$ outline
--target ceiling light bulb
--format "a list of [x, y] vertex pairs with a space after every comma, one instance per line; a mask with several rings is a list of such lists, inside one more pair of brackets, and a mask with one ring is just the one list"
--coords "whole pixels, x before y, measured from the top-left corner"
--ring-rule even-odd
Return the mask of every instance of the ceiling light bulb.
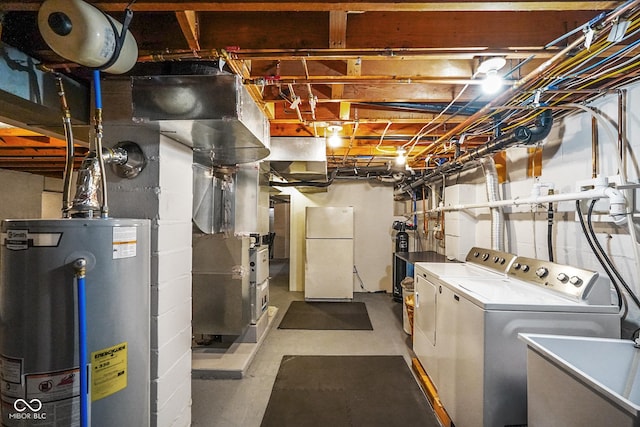
[[331, 135], [328, 140], [329, 146], [332, 147], [339, 147], [341, 143], [341, 139], [339, 135], [338, 134], [338, 129], [333, 129], [333, 131]]
[[501, 89], [503, 85], [503, 81], [502, 77], [498, 75], [496, 69], [488, 71], [485, 79], [483, 80], [482, 85], [483, 91], [487, 94], [495, 94]]
[[402, 166], [406, 164], [406, 160], [405, 151], [404, 149], [398, 149], [397, 152], [398, 153], [396, 159], [395, 158], [396, 165], [401, 166]]

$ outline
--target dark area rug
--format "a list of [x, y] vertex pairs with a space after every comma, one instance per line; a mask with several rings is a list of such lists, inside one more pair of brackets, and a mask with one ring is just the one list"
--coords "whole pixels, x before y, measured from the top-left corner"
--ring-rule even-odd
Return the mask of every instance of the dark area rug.
[[373, 330], [368, 314], [365, 303], [361, 302], [316, 302], [292, 301], [288, 309], [278, 327], [282, 329], [336, 330]]
[[412, 426], [439, 427], [434, 413], [402, 356], [283, 356], [280, 366], [262, 422], [260, 427], [395, 427], [408, 427]]

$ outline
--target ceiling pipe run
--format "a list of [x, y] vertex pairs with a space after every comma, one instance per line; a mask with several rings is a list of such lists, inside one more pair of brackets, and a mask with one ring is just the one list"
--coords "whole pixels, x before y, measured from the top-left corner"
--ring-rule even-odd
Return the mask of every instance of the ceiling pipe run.
[[534, 127], [519, 126], [512, 133], [496, 138], [477, 148], [469, 151], [457, 158], [443, 164], [432, 170], [422, 177], [409, 184], [405, 185], [394, 191], [394, 197], [399, 200], [406, 194], [417, 188], [455, 172], [459, 172], [471, 164], [471, 162], [482, 159], [484, 157], [505, 149], [516, 144], [522, 144], [526, 145], [533, 144], [542, 140], [547, 137], [552, 127], [553, 121], [552, 111], [548, 109], [545, 109], [536, 119]]
[[[451, 137], [456, 135], [475, 122], [484, 116], [489, 114], [494, 106], [505, 103], [519, 93], [527, 89], [528, 85], [532, 84], [546, 73], [552, 70], [577, 49], [585, 43], [587, 34], [583, 31], [582, 34], [560, 51], [543, 63], [530, 73], [515, 83], [486, 105], [475, 113], [443, 135], [433, 144], [427, 147], [413, 156], [414, 158], [434, 152], [443, 146]], [[613, 11], [605, 17], [601, 15], [589, 23], [591, 28], [597, 28], [602, 31], [607, 27], [613, 24], [622, 16], [640, 4], [640, 0], [630, 0]]]

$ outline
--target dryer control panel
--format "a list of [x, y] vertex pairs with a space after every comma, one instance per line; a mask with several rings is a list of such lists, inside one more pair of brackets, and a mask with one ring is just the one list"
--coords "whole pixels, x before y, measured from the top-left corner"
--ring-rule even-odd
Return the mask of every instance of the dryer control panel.
[[597, 281], [599, 274], [596, 272], [575, 267], [532, 258], [522, 257], [516, 257], [507, 272], [508, 276], [545, 288], [561, 293], [568, 296], [582, 300], [586, 298], [591, 289]]
[[473, 247], [468, 253], [465, 260], [466, 262], [483, 267], [498, 273], [505, 274], [516, 257], [516, 255], [509, 253], [491, 249], [477, 247]]

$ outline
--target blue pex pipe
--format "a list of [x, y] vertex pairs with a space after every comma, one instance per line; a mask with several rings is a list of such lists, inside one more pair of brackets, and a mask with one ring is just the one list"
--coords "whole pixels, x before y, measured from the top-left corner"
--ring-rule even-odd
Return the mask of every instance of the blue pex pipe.
[[85, 275], [82, 273], [77, 276], [78, 319], [79, 339], [79, 359], [80, 381], [80, 423], [81, 427], [89, 427], [89, 398], [88, 375], [87, 327], [86, 297], [85, 280]]
[[95, 105], [96, 109], [102, 109], [102, 96], [101, 89], [100, 74], [100, 70], [93, 70], [94, 89], [95, 95]]

